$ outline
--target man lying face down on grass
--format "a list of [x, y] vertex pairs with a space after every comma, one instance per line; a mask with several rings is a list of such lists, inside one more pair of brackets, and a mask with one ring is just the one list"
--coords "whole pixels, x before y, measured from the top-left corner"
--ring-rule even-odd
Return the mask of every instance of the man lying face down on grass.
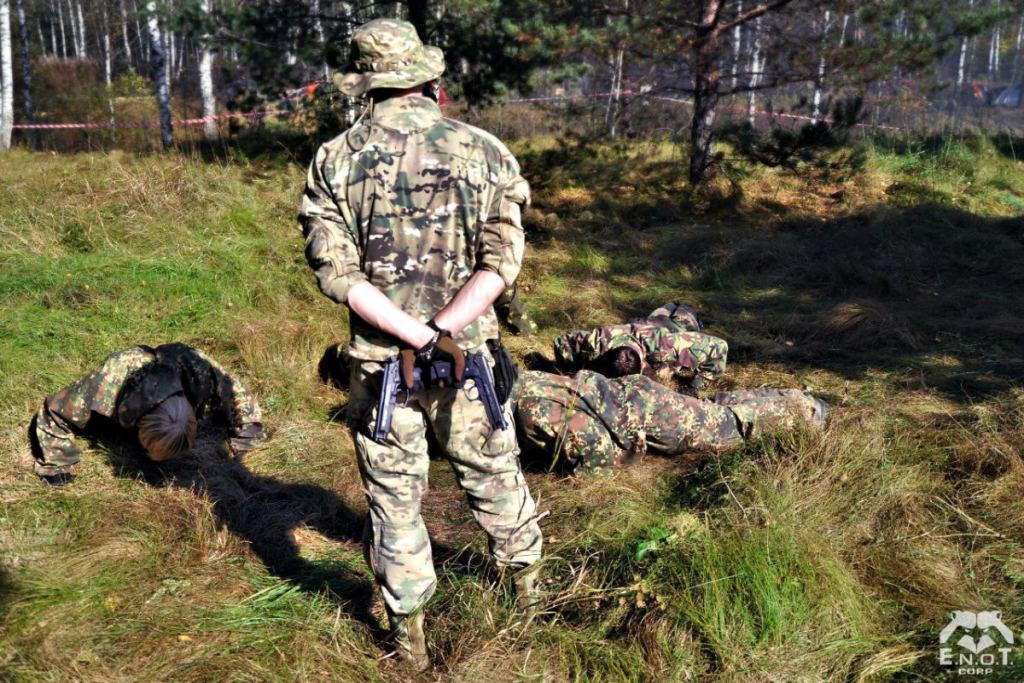
[[823, 428], [828, 412], [825, 402], [799, 390], [762, 389], [718, 393], [711, 402], [677, 393], [644, 376], [636, 375], [610, 379], [591, 371], [581, 370], [573, 377], [533, 371], [523, 373], [513, 393], [516, 407], [515, 417], [521, 440], [558, 466], [576, 472], [590, 472], [633, 464], [647, 452], [670, 456], [698, 450], [717, 450], [737, 444], [765, 429], [794, 428], [801, 421], [819, 429]]
[[151, 460], [161, 462], [183, 455], [193, 447], [197, 433], [197, 419], [216, 412], [226, 421], [230, 432], [228, 447], [234, 458], [239, 459], [265, 438], [259, 406], [238, 381], [200, 351], [181, 343], [173, 343], [155, 347], [135, 346], [114, 353], [106, 359], [101, 367], [58, 392], [47, 397], [30, 427], [40, 449], [35, 454], [35, 470], [47, 483], [59, 485], [70, 481], [75, 466], [81, 458], [81, 447], [75, 440], [75, 435], [87, 435], [105, 423], [136, 432], [140, 443]]
[[608, 377], [618, 377], [634, 374], [655, 374], [688, 375], [694, 388], [698, 388], [720, 376], [725, 370], [728, 346], [724, 340], [703, 332], [703, 327], [692, 308], [682, 304], [670, 303], [656, 309], [646, 317], [634, 319], [627, 323], [567, 333], [556, 338], [554, 344], [556, 362], [563, 371], [570, 372], [585, 368], [599, 372]]

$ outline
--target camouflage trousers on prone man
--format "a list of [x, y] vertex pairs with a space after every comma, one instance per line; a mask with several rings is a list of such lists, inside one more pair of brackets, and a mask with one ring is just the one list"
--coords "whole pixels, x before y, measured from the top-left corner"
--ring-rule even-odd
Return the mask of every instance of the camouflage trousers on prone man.
[[[516, 569], [535, 563], [541, 556], [542, 536], [537, 520], [536, 509], [520, 467], [514, 426], [504, 430], [493, 430], [487, 418], [483, 402], [476, 399], [471, 380], [463, 390], [431, 388], [394, 409], [391, 429], [384, 444], [375, 442], [370, 436], [376, 417], [376, 403], [379, 395], [382, 363], [352, 359], [350, 423], [354, 433], [358, 461], [369, 506], [369, 531], [366, 547], [367, 559], [380, 585], [388, 611], [395, 616], [409, 615], [419, 609], [434, 593], [436, 581], [429, 538], [420, 510], [422, 499], [427, 490], [429, 461], [426, 429], [432, 429], [456, 475], [460, 487], [466, 492], [474, 517], [488, 535], [490, 552], [497, 565]], [[509, 425], [513, 424], [511, 402], [503, 407]]]
[[823, 427], [828, 410], [824, 402], [803, 391], [788, 389], [763, 389], [721, 392], [710, 401], [677, 393], [646, 377], [637, 375], [611, 379], [584, 369], [572, 377], [533, 371], [524, 372], [516, 388], [517, 424], [525, 444], [553, 466], [580, 473], [625, 466], [634, 462], [648, 452], [663, 455], [676, 455], [689, 451], [712, 451], [735, 445], [766, 430], [795, 428], [801, 422], [816, 428]]

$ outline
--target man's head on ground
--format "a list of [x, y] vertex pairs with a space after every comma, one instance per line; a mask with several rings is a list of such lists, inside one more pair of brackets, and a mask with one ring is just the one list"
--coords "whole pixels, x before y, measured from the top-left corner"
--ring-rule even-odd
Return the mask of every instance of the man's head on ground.
[[598, 364], [601, 372], [608, 377], [620, 377], [630, 375], [640, 374], [643, 368], [642, 362], [639, 353], [633, 348], [624, 346], [612, 349], [599, 358]]
[[357, 28], [352, 35], [351, 62], [345, 73], [335, 76], [335, 82], [340, 91], [349, 96], [358, 97], [373, 91], [373, 98], [378, 101], [401, 94], [419, 94], [424, 92], [424, 87], [437, 80], [445, 70], [444, 54], [438, 47], [424, 46], [414, 26], [409, 22], [393, 19], [376, 19]]
[[152, 461], [161, 462], [178, 457], [189, 451], [195, 443], [197, 435], [197, 421], [193, 407], [182, 394], [176, 394], [161, 402], [158, 406], [141, 417], [137, 423], [139, 441]]

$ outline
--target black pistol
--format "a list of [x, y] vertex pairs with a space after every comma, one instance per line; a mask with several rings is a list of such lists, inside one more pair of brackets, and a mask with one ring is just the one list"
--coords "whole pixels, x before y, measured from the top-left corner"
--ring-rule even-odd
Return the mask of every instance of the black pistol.
[[477, 395], [473, 399], [483, 401], [488, 420], [493, 429], [504, 430], [509, 426], [505, 418], [495, 390], [492, 373], [483, 353], [472, 353], [466, 355], [466, 364], [462, 382], [454, 385], [453, 367], [450, 361], [435, 360], [427, 368], [415, 367], [413, 387], [405, 387], [401, 375], [401, 363], [398, 357], [386, 362], [384, 366], [382, 384], [377, 409], [377, 414], [372, 437], [377, 443], [383, 443], [390, 431], [394, 409], [400, 402], [404, 406], [411, 397], [431, 387], [441, 384], [453, 389], [462, 389], [467, 378], [473, 380]]

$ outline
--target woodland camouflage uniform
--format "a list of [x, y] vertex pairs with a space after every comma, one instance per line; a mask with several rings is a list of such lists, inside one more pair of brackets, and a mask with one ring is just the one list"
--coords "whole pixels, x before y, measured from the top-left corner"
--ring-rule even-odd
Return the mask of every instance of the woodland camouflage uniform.
[[680, 304], [668, 304], [655, 310], [645, 318], [638, 318], [624, 324], [610, 325], [587, 331], [576, 331], [557, 337], [554, 343], [555, 356], [561, 366], [571, 371], [594, 366], [596, 361], [610, 351], [624, 346], [634, 349], [645, 366], [655, 370], [667, 368], [675, 372], [691, 371], [699, 384], [716, 378], [724, 372], [727, 360], [728, 346], [724, 340], [702, 332], [703, 328], [695, 313], [690, 307]]
[[516, 416], [521, 435], [530, 446], [571, 470], [586, 472], [628, 465], [649, 452], [665, 455], [674, 455], [693, 450], [718, 449], [736, 444], [765, 428], [790, 428], [801, 420], [821, 425], [827, 410], [822, 402], [802, 391], [767, 389], [718, 393], [712, 402], [677, 393], [640, 374], [611, 379], [591, 371], [581, 370], [573, 378], [530, 370], [522, 375], [516, 394]]
[[[376, 286], [398, 307], [424, 323], [432, 319], [478, 269], [493, 271], [510, 287], [519, 273], [524, 249], [521, 209], [529, 202], [529, 189], [512, 154], [491, 134], [443, 116], [434, 100], [413, 94], [373, 103], [371, 112], [342, 135], [321, 147], [310, 167], [300, 217], [306, 242], [306, 255], [325, 296], [345, 304], [350, 287], [365, 280]], [[492, 430], [480, 400], [471, 400], [472, 389], [432, 389], [395, 408], [386, 444], [369, 437], [376, 411], [382, 363], [399, 353], [398, 342], [350, 312], [352, 369], [349, 416], [371, 517], [367, 553], [391, 615], [411, 615], [432, 595], [436, 584], [428, 536], [420, 511], [429, 465], [426, 431], [429, 424], [444, 449], [479, 523], [489, 535], [491, 552], [499, 565], [517, 567], [531, 564], [540, 557], [542, 539], [532, 499], [520, 469], [514, 429]], [[360, 28], [355, 35], [359, 72], [344, 75], [340, 87], [351, 95], [376, 87], [409, 87], [437, 77], [444, 66], [436, 48], [422, 47], [410, 23], [378, 19]], [[464, 351], [488, 354], [485, 341], [499, 336], [495, 313], [490, 309], [454, 338]]]
[[136, 346], [111, 354], [100, 368], [58, 392], [46, 398], [35, 419], [34, 434], [40, 447], [34, 470], [43, 477], [67, 473], [81, 459], [81, 445], [75, 441], [76, 434], [86, 431], [94, 417], [106, 418], [125, 429], [134, 429], [138, 420], [166, 399], [176, 394], [184, 394], [200, 419], [206, 413], [221, 410], [228, 423], [233, 443], [250, 448], [264, 438], [259, 405], [237, 380], [201, 351], [179, 342], [156, 347]]

